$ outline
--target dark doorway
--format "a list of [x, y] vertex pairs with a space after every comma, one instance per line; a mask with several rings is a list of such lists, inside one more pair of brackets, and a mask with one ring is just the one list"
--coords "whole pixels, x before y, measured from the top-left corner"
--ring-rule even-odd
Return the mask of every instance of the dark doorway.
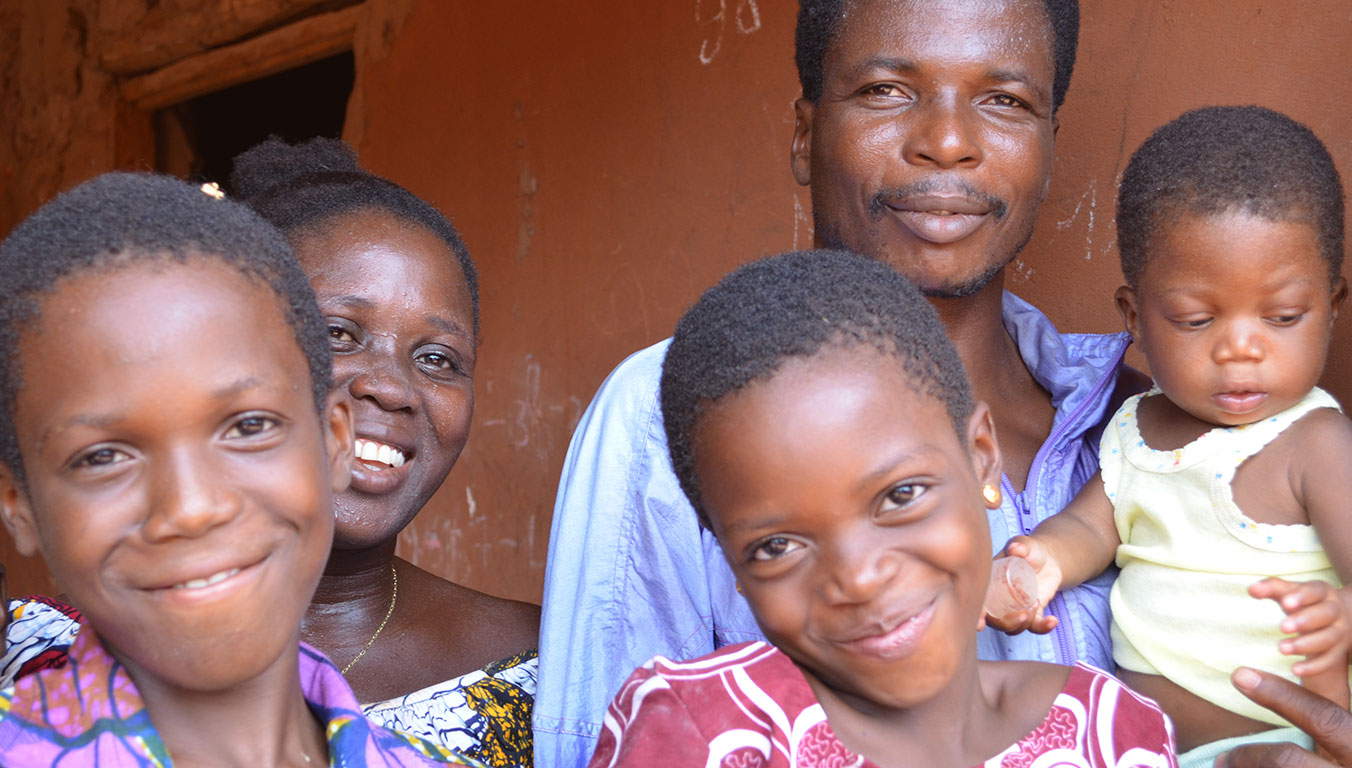
[[340, 137], [347, 105], [354, 83], [354, 57], [350, 51], [316, 62], [205, 95], [155, 113], [156, 168], [196, 182], [215, 181], [226, 187], [233, 156], [273, 134], [292, 142], [316, 136]]

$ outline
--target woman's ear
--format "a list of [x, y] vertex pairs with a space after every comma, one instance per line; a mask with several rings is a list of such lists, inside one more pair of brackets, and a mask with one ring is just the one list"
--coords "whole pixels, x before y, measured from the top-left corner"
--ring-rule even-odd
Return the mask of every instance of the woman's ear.
[[0, 520], [12, 538], [19, 553], [25, 556], [33, 556], [39, 553], [39, 539], [31, 505], [26, 492], [19, 484], [14, 470], [6, 464], [0, 463]]
[[350, 483], [352, 465], [354, 461], [354, 446], [355, 438], [350, 403], [343, 394], [336, 390], [327, 397], [324, 422], [326, 443], [332, 478], [332, 489], [335, 494], [347, 489]]
[[996, 436], [995, 428], [989, 408], [984, 402], [978, 401], [974, 405], [967, 427], [967, 444], [978, 483], [984, 486], [1000, 487], [1002, 472], [1002, 459]]

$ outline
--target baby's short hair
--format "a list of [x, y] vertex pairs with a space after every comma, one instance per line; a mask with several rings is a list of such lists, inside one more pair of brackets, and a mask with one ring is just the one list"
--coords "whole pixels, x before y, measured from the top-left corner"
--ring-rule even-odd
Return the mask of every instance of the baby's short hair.
[[1123, 175], [1117, 201], [1117, 233], [1123, 273], [1129, 287], [1137, 287], [1149, 258], [1153, 237], [1185, 216], [1207, 216], [1238, 212], [1276, 221], [1307, 220], [1316, 232], [1320, 252], [1334, 281], [1339, 277], [1344, 249], [1344, 201], [1340, 176], [1326, 147], [1309, 128], [1276, 111], [1256, 106], [1215, 106], [1189, 111], [1155, 131], [1133, 155]]
[[15, 430], [14, 409], [22, 378], [17, 345], [24, 327], [41, 321], [39, 307], [42, 297], [54, 290], [63, 278], [145, 261], [166, 260], [184, 262], [190, 257], [217, 261], [265, 285], [275, 295], [307, 360], [316, 407], [321, 409], [331, 388], [331, 355], [325, 323], [312, 290], [281, 233], [245, 206], [209, 195], [197, 187], [168, 176], [108, 172], [53, 199], [18, 225], [0, 245], [0, 358], [0, 458], [23, 483], [23, 467]]
[[865, 345], [895, 360], [915, 392], [942, 402], [962, 442], [973, 407], [963, 366], [932, 306], [908, 280], [881, 262], [848, 252], [820, 250], [788, 253], [743, 265], [707, 291], [679, 320], [664, 361], [660, 387], [661, 404], [672, 466], [702, 525], [709, 526], [694, 470], [693, 433], [702, 414], [713, 404], [753, 382], [771, 378], [787, 358], [813, 358], [823, 349]]
[[232, 191], [294, 242], [310, 232], [310, 228], [331, 218], [361, 211], [380, 211], [427, 230], [440, 238], [454, 254], [468, 285], [476, 335], [479, 327], [479, 295], [477, 269], [459, 233], [445, 216], [433, 206], [398, 184], [363, 170], [358, 164], [356, 152], [342, 140], [318, 137], [293, 145], [275, 137], [270, 138], [235, 157], [230, 182]]

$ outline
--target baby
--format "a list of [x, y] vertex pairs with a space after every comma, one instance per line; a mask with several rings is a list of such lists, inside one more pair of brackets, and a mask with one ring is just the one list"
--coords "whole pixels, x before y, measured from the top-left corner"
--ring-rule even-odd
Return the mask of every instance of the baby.
[[881, 262], [838, 251], [788, 254], [743, 266], [707, 292], [679, 322], [662, 369], [661, 402], [673, 468], [701, 521], [714, 533], [767, 642], [736, 644], [694, 661], [652, 660], [630, 677], [607, 712], [592, 766], [843, 766], [912, 765], [936, 768], [981, 765], [1174, 766], [1169, 722], [1155, 706], [1098, 669], [1036, 663], [977, 661], [977, 636], [990, 566], [987, 511], [1000, 505], [1001, 462], [988, 407], [972, 402], [960, 361], [933, 309], [909, 282]]
[[[1352, 574], [1352, 527], [1345, 519], [1347, 498], [1352, 495], [1352, 427], [1332, 397], [1317, 386], [1346, 284], [1341, 275], [1344, 214], [1340, 179], [1325, 148], [1309, 130], [1280, 114], [1257, 107], [1214, 107], [1189, 112], [1155, 132], [1133, 156], [1121, 182], [1117, 221], [1125, 285], [1115, 297], [1126, 325], [1147, 358], [1156, 388], [1124, 403], [1102, 438], [1100, 482], [1091, 481], [1066, 510], [1006, 546], [1006, 553], [1024, 557], [1037, 569], [1039, 602], [1102, 571], [1115, 560], [1122, 570], [1111, 594], [1113, 652], [1123, 680], [1158, 700], [1178, 728], [1181, 762], [1209, 766], [1216, 755], [1245, 740], [1300, 738], [1279, 718], [1234, 690], [1228, 676], [1240, 664], [1290, 673], [1346, 706], [1349, 635], [1348, 591], [1339, 585]], [[1055, 619], [1023, 614], [1001, 626], [1047, 631]]]
[[330, 392], [330, 357], [326, 328], [308, 283], [279, 232], [244, 208], [167, 177], [109, 173], [60, 196], [19, 225], [0, 246], [0, 514], [21, 553], [42, 553], [54, 578], [84, 621], [62, 664], [29, 675], [0, 693], [0, 766], [228, 766], [417, 765], [461, 761], [437, 746], [368, 724], [340, 674], [324, 657], [299, 643], [299, 624], [328, 555], [333, 527], [332, 494], [347, 485], [353, 438], [348, 404]]

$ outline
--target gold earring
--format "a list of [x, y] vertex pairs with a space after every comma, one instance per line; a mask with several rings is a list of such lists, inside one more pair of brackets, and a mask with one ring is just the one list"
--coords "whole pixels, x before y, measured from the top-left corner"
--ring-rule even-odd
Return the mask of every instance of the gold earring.
[[739, 581], [734, 581], [735, 587], [738, 594], [744, 594], [744, 591]]
[[993, 509], [1000, 506], [1002, 499], [1002, 495], [999, 488], [990, 484], [983, 485], [982, 495], [988, 506]]

